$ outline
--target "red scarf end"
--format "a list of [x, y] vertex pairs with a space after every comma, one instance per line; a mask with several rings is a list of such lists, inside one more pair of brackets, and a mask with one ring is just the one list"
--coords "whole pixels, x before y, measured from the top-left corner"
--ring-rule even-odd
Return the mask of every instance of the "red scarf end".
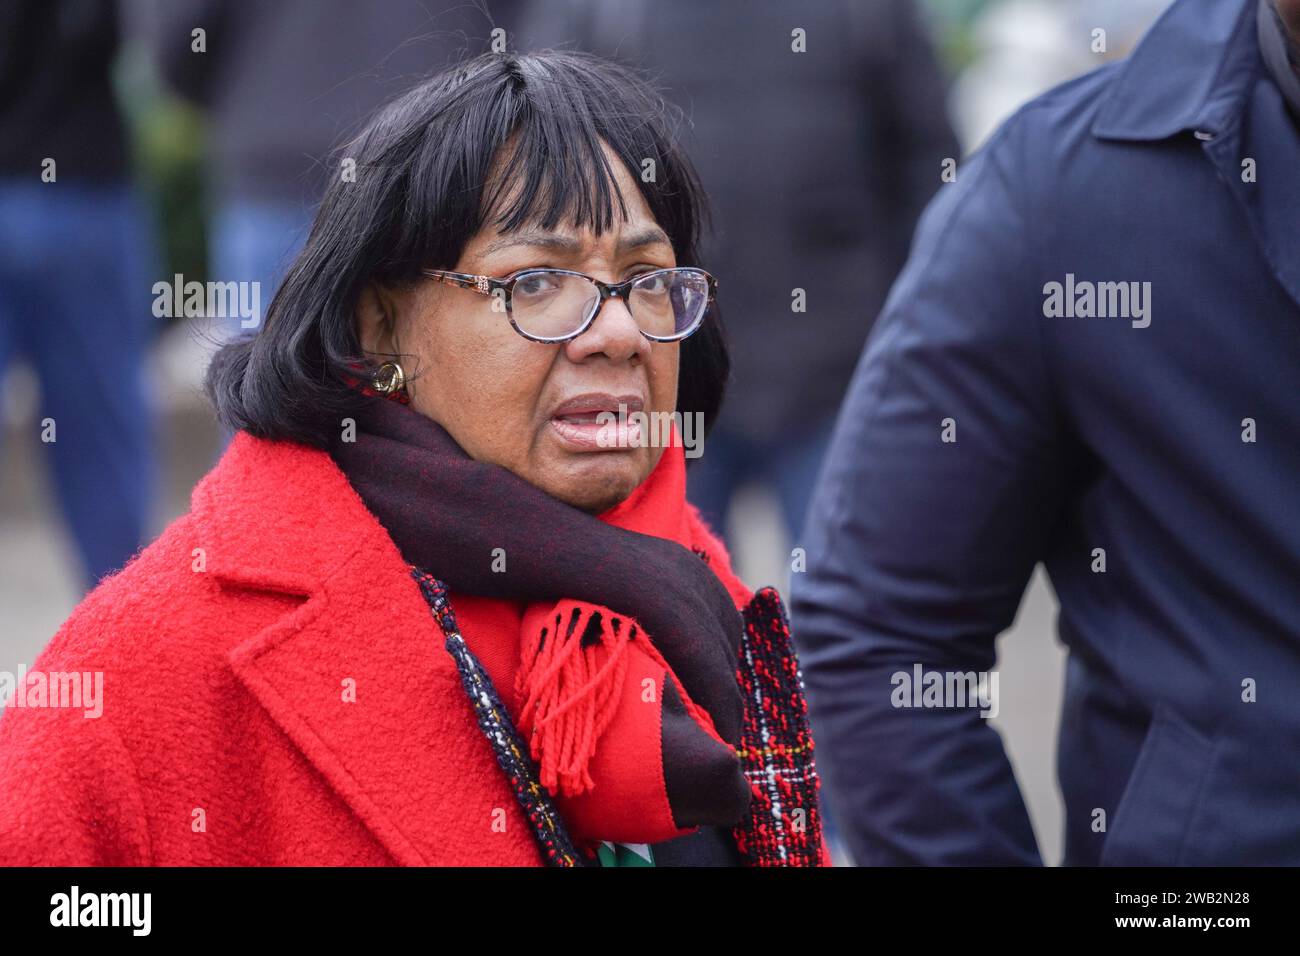
[[637, 630], [635, 623], [600, 606], [564, 599], [549, 610], [528, 611], [523, 630], [523, 643], [515, 687], [516, 700], [521, 701], [518, 729], [529, 742], [531, 755], [538, 763], [541, 782], [555, 795], [571, 797], [590, 791], [594, 785], [588, 769], [599, 739], [615, 715], [622, 693], [627, 667], [626, 651]]

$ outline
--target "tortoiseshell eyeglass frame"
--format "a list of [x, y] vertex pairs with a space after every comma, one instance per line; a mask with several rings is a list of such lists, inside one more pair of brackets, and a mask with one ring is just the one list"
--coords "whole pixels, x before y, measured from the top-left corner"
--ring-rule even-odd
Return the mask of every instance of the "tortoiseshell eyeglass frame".
[[[623, 282], [610, 284], [583, 273], [570, 270], [545, 268], [532, 268], [521, 270], [501, 278], [439, 270], [423, 269], [421, 274], [437, 281], [448, 283], [492, 297], [499, 290], [503, 290], [506, 314], [514, 331], [528, 340], [544, 344], [557, 344], [572, 341], [586, 332], [593, 323], [607, 299], [619, 298], [627, 302], [634, 285], [648, 278], [666, 273], [690, 273], [704, 276], [708, 292], [705, 306], [692, 326], [683, 331], [670, 336], [657, 336], [640, 330], [643, 337], [656, 342], [675, 342], [683, 340], [698, 330], [715, 300], [718, 280], [705, 270], [693, 267], [678, 267], [669, 269], [659, 269], [639, 274]], [[535, 274], [556, 274], [578, 276], [592, 283], [599, 293], [599, 297], [575, 332], [556, 337], [540, 337], [525, 331], [515, 322], [512, 305], [513, 289], [515, 284], [522, 279]]]

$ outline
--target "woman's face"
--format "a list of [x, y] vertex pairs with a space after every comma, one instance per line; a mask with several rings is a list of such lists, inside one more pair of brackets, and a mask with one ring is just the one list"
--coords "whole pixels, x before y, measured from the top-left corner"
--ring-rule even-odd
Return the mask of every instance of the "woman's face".
[[[675, 409], [680, 345], [646, 340], [621, 299], [607, 299], [589, 330], [565, 344], [539, 344], [519, 335], [492, 298], [471, 290], [429, 279], [403, 290], [367, 288], [358, 306], [359, 333], [367, 352], [397, 355], [408, 377], [412, 408], [438, 422], [475, 459], [501, 465], [555, 497], [588, 511], [601, 512], [626, 498], [657, 465], [662, 449], [634, 440], [612, 448], [595, 417], [599, 412], [671, 412]], [[623, 221], [615, 204], [613, 226], [600, 237], [562, 221], [551, 233], [532, 225], [504, 235], [488, 225], [468, 243], [453, 271], [500, 278], [530, 266], [575, 270], [606, 282], [622, 281], [638, 273], [677, 265], [673, 249], [622, 162], [605, 146], [629, 215]]]

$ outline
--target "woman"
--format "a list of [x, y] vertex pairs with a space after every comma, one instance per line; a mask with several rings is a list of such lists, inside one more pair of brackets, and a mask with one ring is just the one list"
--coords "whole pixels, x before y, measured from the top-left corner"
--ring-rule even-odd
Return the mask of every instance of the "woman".
[[132, 864], [797, 865], [825, 863], [803, 696], [781, 604], [771, 589], [754, 595], [732, 574], [726, 553], [685, 500], [682, 443], [656, 441], [640, 416], [717, 412], [728, 365], [709, 275], [693, 264], [703, 198], [692, 169], [669, 137], [663, 101], [626, 69], [585, 54], [479, 56], [391, 103], [346, 150], [307, 243], [255, 336], [218, 352], [206, 382], [221, 420], [237, 432], [225, 455], [194, 491], [191, 511], [82, 603], [38, 662], [36, 672], [103, 672], [102, 718], [67, 708], [11, 707], [0, 727], [0, 861]]

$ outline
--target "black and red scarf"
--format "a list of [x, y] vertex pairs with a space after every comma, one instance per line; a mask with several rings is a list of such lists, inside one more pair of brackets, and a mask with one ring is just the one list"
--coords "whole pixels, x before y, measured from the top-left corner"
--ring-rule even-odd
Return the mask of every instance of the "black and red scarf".
[[432, 606], [440, 599], [448, 610], [434, 613], [447, 630], [452, 602], [462, 608], [465, 666], [502, 702], [502, 722], [525, 743], [530, 773], [553, 802], [572, 845], [591, 863], [602, 843], [657, 844], [710, 826], [729, 829], [743, 863], [812, 866], [824, 861], [816, 799], [818, 786], [799, 675], [780, 598], [769, 588], [754, 596], [732, 573], [726, 552], [685, 499], [685, 459], [681, 447], [664, 449], [659, 465], [625, 502], [596, 517], [553, 498], [503, 468], [472, 460], [439, 425], [403, 403], [385, 400], [368, 392], [357, 414], [354, 440], [336, 442], [329, 452], [415, 571]]

